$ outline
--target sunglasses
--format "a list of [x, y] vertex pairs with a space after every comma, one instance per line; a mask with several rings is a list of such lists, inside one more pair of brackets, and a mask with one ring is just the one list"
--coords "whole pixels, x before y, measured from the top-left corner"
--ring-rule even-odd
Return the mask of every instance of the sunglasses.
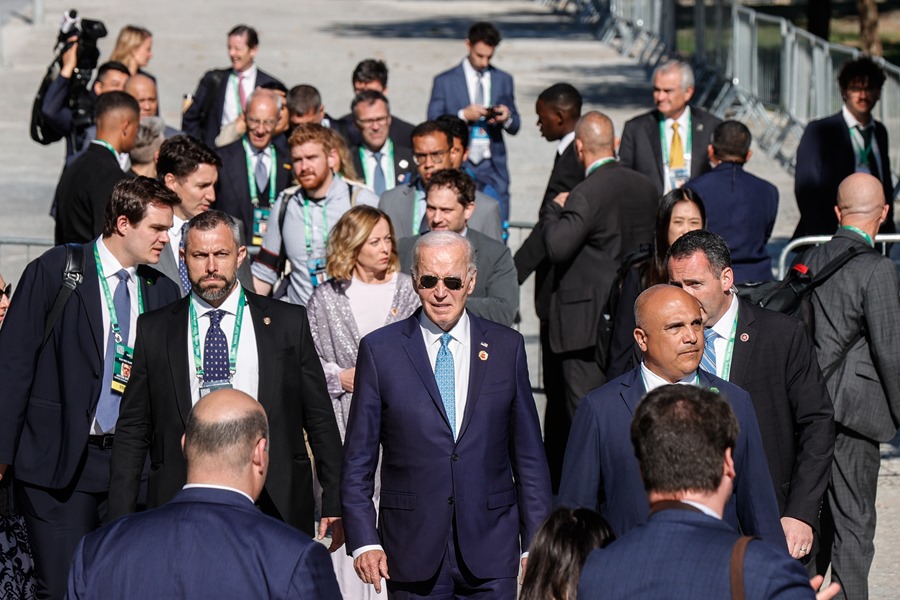
[[419, 287], [425, 289], [431, 289], [435, 287], [439, 281], [443, 281], [445, 286], [448, 290], [455, 291], [460, 290], [463, 285], [463, 279], [455, 276], [441, 277], [430, 275], [422, 275], [419, 279]]
[[0, 296], [4, 296], [4, 294], [7, 298], [11, 298], [12, 287], [12, 283], [8, 283], [1, 291], [0, 289]]

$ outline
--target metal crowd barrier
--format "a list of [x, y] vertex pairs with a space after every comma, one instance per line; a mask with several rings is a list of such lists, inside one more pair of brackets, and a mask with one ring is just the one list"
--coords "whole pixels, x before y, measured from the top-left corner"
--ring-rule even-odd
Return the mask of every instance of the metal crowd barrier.
[[[799, 248], [806, 246], [813, 246], [828, 242], [832, 239], [832, 235], [821, 235], [817, 236], [808, 236], [795, 239], [790, 241], [781, 251], [778, 262], [778, 280], [783, 279], [787, 273], [789, 257]], [[887, 255], [888, 251], [888, 244], [894, 244], [900, 242], [900, 234], [878, 234], [875, 238], [875, 244], [881, 246], [881, 251], [883, 255]]]
[[26, 265], [45, 251], [55, 245], [52, 239], [33, 238], [9, 236], [0, 236], [0, 271], [7, 282], [17, 280]]

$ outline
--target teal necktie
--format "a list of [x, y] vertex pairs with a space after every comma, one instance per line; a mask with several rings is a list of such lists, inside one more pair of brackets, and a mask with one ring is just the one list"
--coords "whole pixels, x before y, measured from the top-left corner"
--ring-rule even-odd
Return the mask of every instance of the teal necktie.
[[449, 349], [448, 344], [452, 340], [452, 336], [448, 332], [441, 335], [441, 347], [437, 355], [435, 366], [435, 376], [438, 387], [447, 416], [454, 438], [456, 437], [455, 387], [455, 373], [453, 356]]

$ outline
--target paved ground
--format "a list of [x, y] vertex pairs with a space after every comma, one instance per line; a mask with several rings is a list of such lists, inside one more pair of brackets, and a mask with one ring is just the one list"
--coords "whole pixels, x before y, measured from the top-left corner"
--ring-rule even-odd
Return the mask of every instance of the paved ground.
[[[512, 178], [512, 219], [534, 222], [552, 161], [554, 147], [541, 139], [534, 124], [533, 102], [544, 87], [559, 81], [570, 81], [584, 93], [587, 107], [609, 113], [619, 131], [627, 118], [650, 107], [650, 89], [646, 70], [597, 42], [589, 29], [574, 24], [568, 16], [551, 14], [537, 3], [520, 0], [307, 0], [299, 4], [280, 0], [255, 5], [255, 15], [249, 17], [246, 2], [225, 0], [209, 3], [156, 0], [151, 16], [140, 9], [142, 3], [87, 0], [76, 6], [82, 16], [104, 20], [111, 36], [100, 43], [107, 56], [118, 30], [127, 23], [141, 24], [154, 32], [154, 57], [149, 68], [159, 79], [161, 111], [168, 122], [178, 127], [181, 95], [192, 91], [205, 69], [226, 65], [225, 33], [242, 18], [259, 29], [261, 40], [258, 64], [290, 85], [310, 82], [321, 90], [328, 111], [337, 116], [348, 112], [351, 97], [350, 74], [357, 61], [371, 56], [386, 60], [391, 70], [389, 92], [394, 113], [414, 123], [424, 117], [432, 75], [457, 63], [464, 54], [463, 38], [470, 21], [483, 19], [497, 22], [505, 37], [494, 62], [515, 76], [518, 107], [524, 118], [520, 133], [508, 141]], [[52, 237], [52, 221], [46, 215], [65, 152], [59, 143], [45, 148], [31, 141], [27, 132], [32, 96], [50, 59], [60, 14], [71, 6], [70, 1], [46, 0], [45, 23], [30, 24], [31, 3], [3, 0], [3, 63], [0, 67], [0, 166], [0, 236]], [[878, 552], [872, 574], [873, 598], [894, 598], [900, 583], [900, 546], [896, 540], [900, 524], [900, 451], [896, 443], [885, 445], [879, 504]], [[797, 219], [790, 177], [758, 151], [747, 170], [766, 176], [780, 188], [782, 201], [775, 236], [789, 236]], [[532, 291], [530, 281], [522, 288], [522, 330], [529, 342], [533, 380], [537, 382], [537, 322], [531, 305]], [[15, 283], [28, 256], [0, 244], [0, 272]], [[521, 239], [514, 232], [509, 245], [517, 247]]]

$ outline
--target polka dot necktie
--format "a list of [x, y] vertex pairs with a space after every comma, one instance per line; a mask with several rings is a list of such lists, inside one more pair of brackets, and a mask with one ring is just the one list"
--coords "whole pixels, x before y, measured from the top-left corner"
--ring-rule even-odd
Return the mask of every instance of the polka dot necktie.
[[373, 156], [375, 160], [375, 166], [373, 178], [373, 186], [375, 194], [379, 196], [385, 192], [386, 188], [386, 183], [385, 174], [381, 164], [381, 160], [383, 155], [381, 152], [374, 152]]
[[[178, 264], [179, 272], [183, 292], [186, 296], [191, 290], [191, 286], [186, 267], [186, 264], [180, 252]], [[184, 250], [185, 244], [185, 236], [188, 224], [186, 221], [182, 227], [179, 245], [180, 250]]]
[[210, 324], [206, 334], [203, 359], [204, 382], [228, 381], [230, 376], [229, 365], [229, 351], [227, 339], [220, 325], [225, 313], [224, 309], [207, 312], [210, 319]]
[[449, 349], [448, 344], [454, 338], [448, 333], [443, 333], [440, 339], [441, 347], [438, 352], [435, 364], [435, 377], [442, 400], [454, 438], [456, 437], [455, 389], [455, 373], [453, 356]]

